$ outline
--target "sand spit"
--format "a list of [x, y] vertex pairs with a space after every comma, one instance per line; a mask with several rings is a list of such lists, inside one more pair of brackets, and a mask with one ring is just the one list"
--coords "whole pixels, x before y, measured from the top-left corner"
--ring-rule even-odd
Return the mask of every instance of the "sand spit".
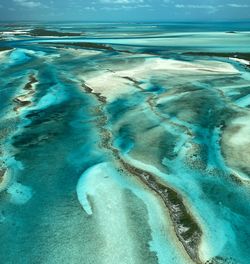
[[235, 58], [231, 58], [229, 59], [237, 62], [238, 62], [242, 64], [244, 64], [248, 66], [250, 65], [250, 61], [249, 61], [245, 59], [236, 58], [234, 57]]
[[223, 154], [225, 157], [227, 163], [233, 168], [240, 172], [240, 175], [244, 175], [243, 180], [249, 179], [248, 180], [250, 183], [250, 179], [246, 176], [250, 174], [250, 137], [249, 139], [250, 131], [250, 126], [249, 122], [250, 116], [247, 114], [232, 120], [227, 126], [222, 136], [222, 144]]
[[225, 74], [230, 75], [239, 74], [238, 70], [234, 68], [231, 64], [222, 62], [214, 61], [200, 61], [188, 62], [169, 59], [154, 58], [150, 58], [145, 60], [145, 62], [129, 69], [125, 66], [123, 70], [119, 70], [114, 72], [106, 71], [100, 71], [98, 75], [96, 76], [85, 79], [86, 84], [90, 87], [97, 93], [99, 93], [106, 97], [108, 101], [111, 101], [118, 97], [127, 93], [131, 93], [135, 91], [135, 87], [133, 87], [133, 83], [127, 77], [139, 82], [141, 80], [147, 80], [149, 76], [159, 73], [166, 74], [166, 73], [180, 75], [197, 75], [197, 74], [206, 76], [207, 75], [216, 75]]
[[2, 166], [0, 169], [0, 192], [1, 192], [7, 188], [9, 181], [9, 177], [7, 175], [8, 173], [7, 168], [6, 168]]
[[[78, 182], [77, 189], [78, 200], [89, 217], [99, 217], [98, 223], [101, 227], [101, 232], [109, 242], [106, 247], [104, 256], [106, 264], [112, 262], [107, 260], [112, 256], [112, 260], [117, 257], [116, 253], [119, 251], [119, 256], [123, 252], [125, 247], [126, 255], [124, 259], [118, 263], [136, 263], [138, 252], [135, 251], [135, 241], [131, 240], [133, 236], [128, 222], [126, 210], [128, 202], [124, 194], [132, 192], [137, 197], [146, 205], [148, 213], [148, 223], [151, 229], [152, 239], [150, 242], [150, 249], [153, 253], [157, 253], [158, 263], [163, 264], [173, 260], [173, 263], [192, 263], [176, 239], [171, 221], [165, 212], [164, 204], [159, 203], [158, 199], [153, 193], [149, 192], [140, 186], [134, 179], [122, 174], [121, 171], [114, 168], [112, 163], [108, 162], [104, 162], [91, 167], [83, 173]], [[171, 241], [165, 238], [167, 233]], [[142, 225], [141, 229], [146, 228]], [[160, 224], [161, 230], [158, 229]], [[176, 252], [179, 252], [179, 257]], [[178, 251], [175, 250], [177, 246]]]
[[11, 49], [12, 48], [8, 48], [6, 47], [5, 49], [5, 46], [1, 52], [1, 47], [0, 50], [0, 61], [3, 62], [1, 61], [5, 60]]
[[[185, 205], [181, 196], [175, 191], [159, 180], [154, 174], [134, 166], [127, 162], [119, 152], [112, 144], [112, 139], [111, 132], [104, 126], [108, 124], [108, 119], [103, 110], [107, 100], [103, 100], [103, 96], [99, 93], [97, 93], [91, 88], [83, 86], [86, 92], [95, 96], [100, 103], [99, 110], [102, 114], [100, 119], [97, 123], [100, 130], [100, 135], [102, 139], [102, 147], [110, 151], [119, 164], [122, 171], [131, 175], [138, 179], [157, 195], [165, 205], [169, 212], [176, 235], [190, 257], [190, 259], [197, 263], [200, 263], [198, 247], [199, 247], [202, 232], [199, 226]], [[86, 196], [79, 199], [83, 205], [88, 204], [88, 199]], [[90, 206], [87, 206], [87, 211], [91, 214], [92, 211]]]
[[30, 106], [32, 103], [32, 97], [35, 92], [35, 86], [38, 81], [35, 76], [34, 74], [30, 74], [29, 79], [30, 80], [26, 83], [24, 88], [23, 89], [25, 92], [20, 95], [19, 95], [13, 99], [13, 101], [15, 104], [14, 111], [18, 113], [21, 108]]

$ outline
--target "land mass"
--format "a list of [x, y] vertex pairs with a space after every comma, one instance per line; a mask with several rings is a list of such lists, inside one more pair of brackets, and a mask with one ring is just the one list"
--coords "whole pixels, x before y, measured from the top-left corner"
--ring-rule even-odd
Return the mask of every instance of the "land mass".
[[30, 31], [30, 33], [31, 36], [56, 36], [60, 37], [73, 36], [80, 36], [84, 35], [84, 33], [78, 32], [79, 33], [69, 32], [61, 32], [52, 30], [48, 30], [43, 28], [36, 28]]

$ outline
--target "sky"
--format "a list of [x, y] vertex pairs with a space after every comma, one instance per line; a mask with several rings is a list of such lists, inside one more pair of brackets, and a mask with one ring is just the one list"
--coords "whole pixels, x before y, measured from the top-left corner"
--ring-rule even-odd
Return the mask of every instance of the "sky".
[[151, 21], [237, 21], [250, 21], [250, 0], [163, 0], [0, 0], [0, 20], [48, 20], [61, 21], [65, 20], [74, 21]]

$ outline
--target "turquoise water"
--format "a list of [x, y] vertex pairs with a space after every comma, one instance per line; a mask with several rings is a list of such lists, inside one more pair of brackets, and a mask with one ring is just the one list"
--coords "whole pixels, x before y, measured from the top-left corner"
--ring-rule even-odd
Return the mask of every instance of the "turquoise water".
[[[85, 24], [73, 23], [22, 23], [18, 26], [0, 25], [1, 36], [0, 41], [0, 154], [0, 263], [27, 263], [146, 264], [227, 263], [248, 264], [250, 260], [250, 205], [249, 179], [250, 171], [250, 111], [250, 71], [250, 23], [220, 24], [121, 24], [113, 23]], [[82, 37], [30, 36], [29, 31], [37, 27], [44, 27], [48, 30], [67, 32], [84, 32]]]

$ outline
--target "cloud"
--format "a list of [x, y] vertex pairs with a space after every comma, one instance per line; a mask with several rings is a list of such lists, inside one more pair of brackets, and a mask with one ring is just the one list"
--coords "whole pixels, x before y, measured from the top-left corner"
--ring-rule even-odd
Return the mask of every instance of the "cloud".
[[130, 4], [137, 4], [144, 3], [144, 0], [98, 0], [102, 3], [109, 4], [125, 4], [123, 5]]
[[[219, 10], [219, 9], [224, 7], [239, 8], [249, 8], [250, 6], [250, 5], [245, 4], [241, 4], [229, 3], [231, 4], [221, 5], [204, 5], [186, 4], [176, 4], [175, 6], [176, 8], [197, 9], [206, 9], [210, 12], [215, 12]], [[168, 0], [164, 0], [166, 1]]]
[[228, 4], [229, 7], [236, 8], [246, 8], [250, 7], [250, 5], [243, 4], [239, 4], [232, 3]]
[[152, 6], [146, 3], [145, 4], [145, 0], [99, 0], [100, 4], [101, 3], [106, 5], [100, 8], [103, 10], [111, 11], [120, 10], [144, 8], [151, 8]]
[[92, 11], [96, 11], [96, 8], [92, 6], [87, 6], [83, 8], [85, 9], [83, 10]]
[[203, 5], [187, 4], [188, 5], [180, 4], [176, 4], [175, 6], [176, 8], [189, 9], [197, 9], [204, 10], [211, 14], [214, 13], [216, 13], [219, 9], [223, 7], [223, 5], [215, 5], [217, 6], [209, 5]]
[[178, 8], [184, 8], [199, 9], [213, 9], [217, 7], [210, 5], [195, 5], [187, 4], [189, 5], [180, 4], [176, 4], [175, 7]]
[[146, 8], [150, 8], [153, 6], [146, 4], [142, 4], [144, 5], [139, 4], [137, 5], [129, 5], [113, 6], [105, 6], [101, 8], [102, 10], [113, 11], [125, 9], [125, 10], [128, 9], [126, 10], [131, 9]]
[[44, 7], [45, 7], [41, 2], [37, 1], [21, 0], [13, 0], [15, 3], [21, 6], [29, 8]]

